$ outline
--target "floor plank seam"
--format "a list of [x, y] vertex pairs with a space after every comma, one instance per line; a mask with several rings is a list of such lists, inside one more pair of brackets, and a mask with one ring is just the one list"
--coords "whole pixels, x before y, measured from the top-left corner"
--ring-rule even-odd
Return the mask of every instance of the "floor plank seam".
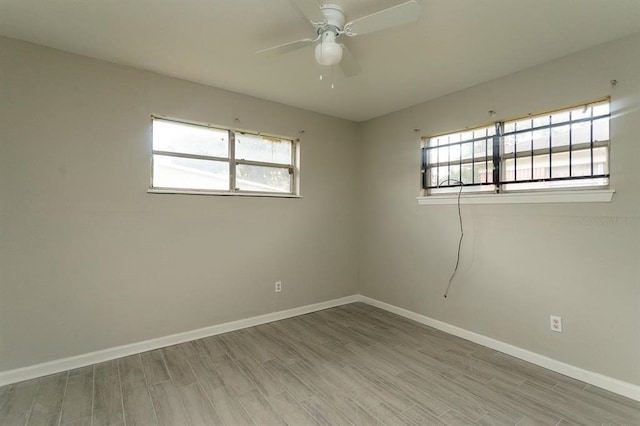
[[57, 425], [60, 426], [62, 423], [62, 415], [64, 408], [65, 401], [67, 396], [67, 392], [69, 381], [69, 376], [70, 372], [68, 371], [66, 375], [65, 389], [64, 390], [62, 401], [60, 407], [60, 413], [59, 413]]

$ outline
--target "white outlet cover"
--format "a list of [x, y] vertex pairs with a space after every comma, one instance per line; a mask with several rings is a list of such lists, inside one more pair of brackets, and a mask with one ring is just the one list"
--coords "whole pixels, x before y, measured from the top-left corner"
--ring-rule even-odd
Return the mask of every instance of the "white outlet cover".
[[562, 318], [559, 316], [550, 315], [550, 329], [555, 332], [562, 332]]

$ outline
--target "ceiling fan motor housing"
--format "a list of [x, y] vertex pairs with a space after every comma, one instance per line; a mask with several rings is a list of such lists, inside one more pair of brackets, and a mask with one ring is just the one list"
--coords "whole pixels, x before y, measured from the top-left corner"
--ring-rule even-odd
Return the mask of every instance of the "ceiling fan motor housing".
[[325, 4], [321, 6], [321, 9], [326, 21], [326, 25], [318, 29], [318, 34], [323, 33], [331, 28], [329, 27], [335, 27], [338, 31], [342, 31], [346, 20], [345, 15], [341, 7], [337, 5], [331, 4]]

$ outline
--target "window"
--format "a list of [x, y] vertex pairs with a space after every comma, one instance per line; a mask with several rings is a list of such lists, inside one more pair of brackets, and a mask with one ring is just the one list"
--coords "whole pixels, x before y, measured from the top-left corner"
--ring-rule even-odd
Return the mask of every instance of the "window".
[[575, 107], [493, 124], [489, 126], [426, 138], [423, 147], [422, 185], [428, 194], [458, 192], [461, 185], [467, 190], [497, 192], [524, 190], [587, 187], [606, 187], [609, 183], [609, 132], [610, 108], [608, 99]]
[[151, 191], [161, 192], [222, 193], [230, 194], [297, 195], [297, 143], [290, 139], [254, 134], [161, 118], [152, 117], [153, 140], [152, 153], [152, 176]]

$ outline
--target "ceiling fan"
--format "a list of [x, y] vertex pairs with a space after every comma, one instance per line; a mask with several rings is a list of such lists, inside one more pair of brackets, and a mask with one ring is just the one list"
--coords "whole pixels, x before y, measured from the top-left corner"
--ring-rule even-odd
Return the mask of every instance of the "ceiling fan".
[[308, 38], [295, 41], [258, 51], [257, 54], [279, 55], [315, 44], [315, 57], [317, 62], [322, 65], [331, 66], [339, 64], [345, 75], [350, 76], [358, 74], [361, 68], [345, 45], [336, 41], [341, 36], [353, 37], [417, 21], [420, 14], [420, 7], [416, 0], [410, 0], [392, 7], [346, 22], [346, 17], [341, 7], [334, 4], [325, 4], [321, 6], [314, 0], [291, 0], [315, 28], [317, 36], [313, 39]]

